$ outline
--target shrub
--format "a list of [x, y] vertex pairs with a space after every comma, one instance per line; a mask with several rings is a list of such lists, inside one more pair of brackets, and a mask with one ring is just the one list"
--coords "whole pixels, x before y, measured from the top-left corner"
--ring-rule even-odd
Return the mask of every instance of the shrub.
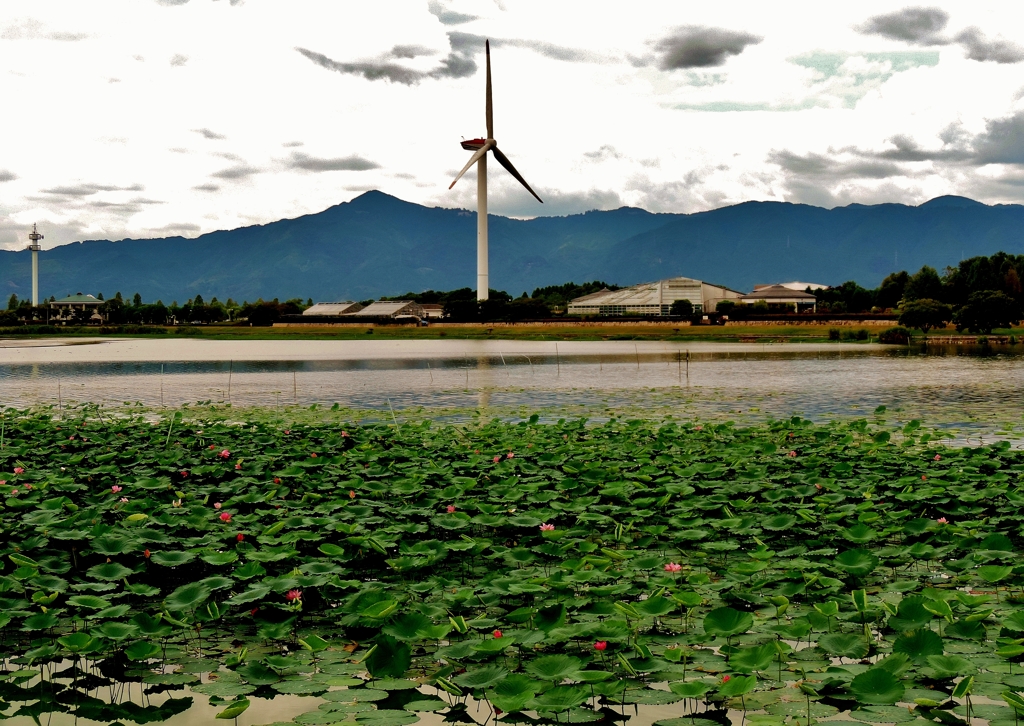
[[[670, 316], [690, 317], [693, 313], [693, 305], [691, 301], [686, 299], [681, 299], [673, 302], [670, 308]], [[723, 301], [717, 304], [717, 311], [728, 316], [735, 304], [728, 301]]]
[[932, 328], [943, 328], [954, 318], [951, 306], [932, 299], [923, 298], [914, 300], [905, 304], [898, 321], [900, 325], [910, 328], [920, 328], [925, 335]]
[[900, 326], [895, 326], [887, 329], [881, 332], [878, 339], [880, 343], [887, 344], [906, 344], [910, 342], [911, 334], [907, 328]]
[[828, 331], [828, 339], [831, 341], [837, 341], [841, 339], [841, 331], [837, 328], [830, 328]]

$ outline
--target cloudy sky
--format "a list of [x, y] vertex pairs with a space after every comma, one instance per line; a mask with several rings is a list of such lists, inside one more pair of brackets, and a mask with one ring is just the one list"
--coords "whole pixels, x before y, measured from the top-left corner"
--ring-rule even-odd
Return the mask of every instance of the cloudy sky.
[[372, 188], [427, 205], [475, 208], [475, 183], [471, 172], [450, 192], [447, 186], [468, 157], [457, 142], [483, 134], [483, 41], [491, 38], [496, 139], [545, 202], [542, 207], [495, 163], [491, 167], [491, 212], [516, 216], [559, 215], [631, 205], [654, 211], [694, 212], [750, 200], [781, 200], [830, 207], [852, 203], [919, 203], [943, 194], [961, 194], [989, 203], [1024, 203], [1024, 4], [963, 2], [900, 6], [890, 0], [837, 3], [548, 0], [94, 0], [4, 0], [0, 8], [0, 95], [5, 100], [0, 152], [0, 248], [21, 248], [31, 223], [39, 222], [46, 247], [82, 239], [186, 235], [314, 213]]

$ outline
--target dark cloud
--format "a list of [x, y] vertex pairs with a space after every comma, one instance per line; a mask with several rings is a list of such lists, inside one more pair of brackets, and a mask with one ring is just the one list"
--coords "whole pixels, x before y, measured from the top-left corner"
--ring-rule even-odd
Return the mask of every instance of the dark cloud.
[[295, 151], [292, 155], [290, 163], [292, 168], [315, 172], [338, 171], [363, 171], [381, 168], [377, 163], [356, 155], [337, 158], [319, 158]]
[[989, 61], [1003, 64], [1016, 63], [1024, 60], [1024, 47], [1004, 39], [988, 39], [979, 28], [971, 26], [962, 31], [955, 36], [955, 40], [963, 47], [967, 58], [981, 62]]
[[176, 54], [172, 56], [169, 62], [172, 67], [180, 67], [185, 65], [188, 60], [188, 56], [180, 54]]
[[616, 150], [614, 146], [608, 145], [603, 145], [597, 150], [583, 153], [585, 157], [593, 161], [604, 161], [610, 159], [618, 159], [622, 158], [622, 154]]
[[921, 45], [944, 44], [949, 42], [937, 36], [947, 26], [949, 14], [937, 7], [907, 7], [895, 12], [873, 16], [856, 28], [861, 33], [878, 35], [892, 39]]
[[5, 169], [0, 169], [0, 183], [10, 182], [17, 179], [19, 177], [14, 173]]
[[908, 175], [907, 171], [895, 162], [877, 159], [856, 158], [845, 161], [821, 154], [811, 153], [800, 155], [786, 150], [769, 152], [767, 162], [780, 166], [785, 171], [804, 178], [812, 177], [833, 180], [857, 178], [864, 179], [881, 179]]
[[192, 131], [203, 136], [204, 138], [212, 140], [221, 140], [227, 138], [223, 135], [215, 132], [208, 128], [204, 127], [197, 129], [192, 129]]
[[81, 183], [83, 184], [70, 185], [53, 187], [41, 190], [41, 193], [55, 197], [76, 198], [84, 198], [101, 192], [128, 191], [138, 192], [144, 190], [143, 186], [139, 184], [135, 184], [127, 187], [120, 187], [113, 185], [106, 185], [91, 183]]
[[310, 60], [323, 68], [344, 74], [361, 76], [370, 81], [381, 80], [408, 85], [413, 85], [430, 76], [430, 74], [416, 70], [388, 61], [348, 62], [342, 62], [336, 61], [323, 54], [303, 48], [297, 46], [296, 50]]
[[[344, 74], [360, 76], [370, 81], [381, 80], [408, 85], [413, 85], [427, 79], [462, 78], [473, 76], [478, 70], [477, 57], [483, 52], [486, 37], [457, 31], [448, 32], [451, 50], [433, 70], [422, 71], [407, 67], [396, 61], [437, 54], [432, 50], [418, 46], [397, 45], [376, 59], [350, 62], [335, 60], [319, 52], [300, 47], [294, 49], [321, 67]], [[490, 42], [492, 48], [513, 47], [528, 49], [550, 58], [563, 61], [601, 63], [610, 61], [609, 57], [583, 49], [568, 47], [537, 40], [492, 38]]]
[[26, 18], [13, 23], [0, 30], [0, 40], [29, 40], [40, 39], [69, 42], [79, 41], [88, 38], [89, 34], [48, 30], [42, 22], [31, 18]]
[[486, 40], [490, 40], [491, 48], [512, 47], [528, 49], [550, 58], [557, 60], [569, 62], [582, 62], [601, 63], [608, 62], [612, 58], [588, 50], [555, 44], [537, 40], [510, 38], [489, 38], [485, 36], [457, 31], [453, 31], [448, 34], [453, 50], [458, 51], [464, 56], [483, 52]]
[[413, 59], [417, 57], [436, 55], [436, 51], [432, 49], [417, 45], [395, 45], [388, 54], [392, 57], [398, 59]]
[[91, 201], [86, 203], [85, 207], [102, 211], [123, 214], [135, 214], [141, 212], [148, 206], [157, 205], [167, 203], [163, 201], [141, 198], [135, 198], [124, 202]]
[[985, 131], [978, 135], [973, 141], [975, 152], [974, 163], [979, 164], [1024, 164], [1024, 110], [1010, 117], [1002, 119], [991, 120], [987, 123]]
[[291, 148], [304, 146], [304, 142], [300, 141], [293, 141], [291, 142], [286, 142], [281, 145], [286, 148]]
[[973, 26], [967, 27], [952, 37], [941, 35], [949, 20], [949, 14], [937, 7], [909, 7], [895, 12], [874, 16], [856, 28], [862, 33], [878, 35], [891, 39], [918, 45], [946, 45], [959, 44], [963, 49], [967, 58], [975, 61], [1007, 64], [1024, 61], [1024, 47], [1002, 38], [988, 38], [980, 28]]
[[444, 25], [457, 25], [466, 23], [471, 21], [477, 19], [477, 16], [469, 15], [449, 10], [442, 3], [437, 0], [429, 0], [428, 5], [428, 11], [433, 15]]
[[207, 183], [199, 185], [193, 186], [192, 189], [196, 191], [207, 192], [209, 193], [218, 191], [221, 188], [218, 185], [210, 183]]
[[702, 26], [682, 26], [673, 29], [667, 35], [652, 43], [655, 56], [635, 59], [634, 63], [640, 65], [649, 65], [654, 62], [663, 70], [669, 70], [721, 66], [732, 56], [739, 55], [747, 46], [759, 44], [764, 38], [746, 32]]
[[230, 180], [237, 180], [246, 178], [263, 172], [261, 170], [246, 164], [239, 164], [213, 173], [211, 176], [221, 179]]

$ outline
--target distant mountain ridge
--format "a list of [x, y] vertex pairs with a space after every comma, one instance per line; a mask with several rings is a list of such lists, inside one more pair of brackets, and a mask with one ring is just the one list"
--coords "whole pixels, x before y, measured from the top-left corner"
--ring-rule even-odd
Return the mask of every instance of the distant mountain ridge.
[[[758, 284], [798, 279], [834, 285], [850, 279], [872, 288], [889, 272], [906, 269], [912, 272], [926, 264], [941, 269], [964, 258], [1000, 251], [1024, 254], [1024, 205], [987, 205], [962, 197], [944, 196], [914, 207], [900, 204], [852, 205], [831, 209], [781, 202], [749, 202], [693, 214], [656, 214], [633, 208], [524, 220], [490, 216], [490, 286], [517, 295], [541, 286], [598, 279], [625, 285], [679, 275], [707, 280], [746, 292]], [[322, 212], [250, 227], [213, 232], [199, 237], [77, 242], [40, 252], [40, 295], [47, 297], [79, 292], [129, 295], [140, 292], [146, 301], [182, 302], [198, 294], [243, 300], [301, 297], [318, 300], [365, 299], [414, 291], [475, 286], [475, 212], [427, 207], [373, 190]], [[0, 251], [0, 291], [24, 298], [30, 294], [30, 253]]]

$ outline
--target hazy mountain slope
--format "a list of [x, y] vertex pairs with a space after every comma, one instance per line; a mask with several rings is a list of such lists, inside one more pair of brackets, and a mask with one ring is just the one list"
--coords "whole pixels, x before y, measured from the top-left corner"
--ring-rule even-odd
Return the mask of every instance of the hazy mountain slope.
[[[832, 284], [852, 279], [871, 287], [896, 268], [915, 270], [925, 263], [940, 268], [963, 257], [998, 251], [1024, 253], [1024, 206], [988, 206], [958, 197], [942, 197], [915, 208], [902, 205], [852, 206], [830, 210], [786, 203], [752, 202], [693, 215], [655, 214], [632, 208], [523, 221], [497, 217], [490, 218], [491, 286], [517, 295], [538, 286], [599, 278], [623, 285], [675, 275], [695, 276], [746, 291], [757, 283], [798, 279]], [[362, 299], [414, 290], [475, 286], [476, 215], [467, 211], [422, 207], [379, 192], [371, 192], [318, 213], [263, 225], [211, 233], [195, 238], [77, 242], [40, 253], [40, 295], [60, 297], [72, 292], [140, 294], [147, 300], [182, 301], [197, 294], [240, 300], [262, 298]], [[0, 252], [0, 292], [30, 295], [30, 260], [28, 252]]]

